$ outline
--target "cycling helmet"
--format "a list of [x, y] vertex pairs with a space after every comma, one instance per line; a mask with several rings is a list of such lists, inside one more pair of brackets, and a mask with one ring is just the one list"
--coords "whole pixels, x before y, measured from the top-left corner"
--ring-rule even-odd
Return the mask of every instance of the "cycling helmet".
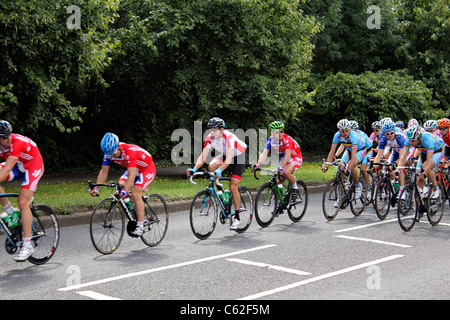
[[274, 121], [269, 124], [269, 129], [270, 131], [280, 129], [284, 129], [284, 123], [280, 121]]
[[429, 120], [424, 123], [424, 129], [428, 131], [429, 130], [433, 130], [437, 128], [437, 123], [439, 123], [435, 120]]
[[340, 131], [342, 130], [346, 130], [350, 128], [350, 121], [347, 119], [341, 119], [337, 124], [337, 126]]
[[403, 129], [405, 126], [405, 125], [403, 121], [398, 121], [396, 122], [395, 123], [396, 127], [401, 128], [399, 129]]
[[0, 139], [5, 139], [9, 138], [10, 135], [12, 131], [12, 127], [10, 123], [8, 121], [4, 120], [0, 120]]
[[389, 121], [393, 121], [392, 118], [388, 117], [386, 117], [380, 120], [381, 127], [383, 127], [385, 123]]
[[219, 129], [223, 127], [224, 129], [225, 127], [225, 123], [223, 119], [216, 117], [214, 117], [210, 119], [207, 124], [207, 127], [210, 128], [218, 127]]
[[393, 121], [386, 121], [382, 128], [383, 132], [389, 132], [395, 130], [395, 125]]
[[409, 128], [407, 132], [407, 138], [410, 140], [414, 140], [419, 138], [422, 132], [420, 126], [416, 125]]
[[119, 141], [119, 140], [118, 136], [112, 133], [108, 132], [104, 136], [101, 141], [101, 148], [103, 152], [107, 155], [110, 155], [116, 151], [118, 147]]
[[414, 118], [412, 119], [408, 122], [408, 128], [415, 126], [419, 126], [419, 122]]
[[359, 124], [358, 122], [354, 120], [350, 120], [349, 122], [350, 124], [350, 128], [355, 130], [359, 129]]
[[450, 120], [447, 118], [443, 118], [439, 120], [437, 124], [439, 128], [440, 127], [450, 127]]
[[381, 125], [380, 121], [376, 121], [372, 123], [372, 128], [373, 130], [377, 129], [381, 129]]

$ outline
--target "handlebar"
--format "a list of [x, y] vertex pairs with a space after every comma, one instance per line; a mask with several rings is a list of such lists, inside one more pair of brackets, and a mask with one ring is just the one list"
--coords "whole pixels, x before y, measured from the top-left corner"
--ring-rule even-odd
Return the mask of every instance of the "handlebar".
[[324, 166], [327, 165], [331, 165], [335, 167], [341, 167], [339, 166], [344, 165], [346, 170], [348, 166], [348, 162], [341, 159], [337, 159], [332, 162], [326, 162], [324, 158], [322, 158], [322, 162], [321, 166], [323, 170], [324, 168]]
[[[212, 180], [211, 178], [213, 178], [215, 174], [214, 172], [196, 172], [192, 175], [191, 175], [189, 179], [192, 184], [197, 185], [197, 183], [193, 181], [194, 176], [201, 176], [210, 178]], [[220, 187], [224, 186], [218, 181], [221, 179], [215, 178], [215, 184]], [[229, 180], [229, 178], [220, 178], [223, 180]]]
[[277, 174], [278, 172], [278, 170], [268, 169], [262, 168], [258, 168], [254, 170], [253, 171], [253, 172], [255, 179], [259, 180], [259, 179], [256, 174], [257, 171], [261, 171], [268, 172], [272, 174]]
[[[119, 192], [124, 186], [115, 181], [113, 181], [109, 183], [92, 183], [90, 180], [88, 181], [87, 192], [92, 192], [93, 190], [93, 188], [101, 186], [116, 188]], [[97, 192], [95, 196], [100, 196], [98, 192]]]

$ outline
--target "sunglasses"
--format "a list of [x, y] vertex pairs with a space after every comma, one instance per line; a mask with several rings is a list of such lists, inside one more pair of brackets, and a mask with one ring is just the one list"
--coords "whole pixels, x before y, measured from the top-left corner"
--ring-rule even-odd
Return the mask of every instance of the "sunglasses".
[[449, 129], [449, 127], [438, 127], [439, 130], [444, 130]]
[[384, 133], [389, 136], [395, 134], [395, 131], [391, 131], [391, 132]]

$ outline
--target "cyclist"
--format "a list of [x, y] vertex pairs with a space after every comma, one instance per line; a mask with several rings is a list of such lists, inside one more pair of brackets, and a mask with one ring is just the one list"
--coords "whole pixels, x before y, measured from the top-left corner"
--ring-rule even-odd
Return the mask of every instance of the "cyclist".
[[[403, 156], [404, 153], [406, 153], [405, 146], [405, 138], [402, 133], [399, 133], [395, 130], [396, 126], [393, 121], [386, 121], [382, 129], [385, 134], [383, 136], [380, 140], [380, 143], [378, 147], [379, 150], [375, 158], [374, 162], [378, 164], [380, 160], [385, 148], [389, 147], [392, 152], [389, 162], [393, 163], [397, 162], [399, 158]], [[404, 177], [404, 172], [400, 170], [399, 175], [399, 181], [400, 191], [402, 191], [404, 187], [405, 182]], [[379, 169], [380, 165], [375, 165], [374, 168]], [[389, 178], [394, 179], [394, 175]]]
[[[130, 190], [133, 189], [131, 196], [134, 202], [137, 218], [137, 225], [132, 234], [138, 237], [144, 233], [143, 225], [145, 213], [145, 206], [142, 196], [156, 176], [156, 169], [152, 157], [149, 152], [136, 145], [119, 142], [118, 136], [109, 132], [104, 135], [101, 141], [101, 148], [104, 153], [102, 166], [97, 178], [97, 183], [103, 183], [106, 181], [111, 163], [114, 162], [119, 165], [127, 168], [127, 171], [119, 178], [119, 182], [123, 187], [120, 192], [121, 197], [126, 198], [130, 196]], [[90, 191], [92, 196], [97, 196], [99, 188], [97, 187]]]
[[246, 153], [247, 145], [234, 134], [225, 129], [225, 123], [223, 119], [217, 117], [213, 117], [208, 121], [207, 126], [210, 130], [210, 134], [206, 137], [204, 147], [196, 162], [194, 168], [187, 169], [187, 175], [190, 176], [203, 166], [211, 150], [215, 149], [220, 155], [214, 158], [210, 163], [208, 168], [209, 172], [215, 172], [215, 178], [220, 179], [224, 170], [233, 165], [229, 187], [233, 197], [233, 201], [236, 209], [231, 214], [233, 221], [230, 228], [235, 231], [239, 226], [240, 222], [239, 213], [247, 210], [240, 207], [240, 200], [239, 185], [246, 166]]
[[[414, 147], [421, 151], [420, 162], [423, 170], [432, 183], [433, 188], [433, 192], [431, 196], [433, 199], [437, 199], [440, 195], [440, 191], [438, 187], [435, 174], [433, 168], [438, 165], [443, 156], [444, 143], [441, 139], [430, 133], [426, 132], [422, 132], [420, 126], [413, 126], [408, 129], [407, 134], [408, 139], [405, 143], [405, 148], [410, 149], [408, 148]], [[399, 161], [399, 166], [404, 166], [407, 159], [407, 153], [404, 153]], [[424, 187], [424, 181], [421, 174], [417, 182], [420, 188]]]
[[447, 118], [443, 118], [438, 121], [438, 131], [435, 135], [439, 137], [444, 141], [445, 144], [444, 153], [448, 160], [449, 158], [450, 160], [450, 137], [449, 133], [450, 125], [450, 120]]
[[[13, 180], [19, 178], [23, 178], [23, 180], [18, 199], [18, 205], [21, 213], [22, 221], [23, 237], [24, 235], [22, 246], [14, 260], [19, 261], [24, 261], [33, 254], [34, 250], [31, 244], [32, 228], [32, 215], [30, 207], [31, 200], [37, 188], [39, 181], [43, 174], [44, 170], [43, 159], [36, 144], [29, 138], [18, 134], [12, 133], [12, 127], [10, 123], [4, 120], [0, 120], [0, 157], [6, 160], [0, 167], [0, 182]], [[11, 209], [8, 198], [1, 198], [0, 202], [5, 208], [7, 212]], [[4, 189], [0, 186], [0, 192], [4, 194]], [[13, 227], [16, 222], [12, 221]]]
[[280, 121], [274, 121], [269, 124], [269, 130], [271, 134], [267, 141], [264, 149], [259, 158], [257, 163], [252, 166], [253, 170], [259, 168], [264, 161], [271, 150], [273, 150], [280, 153], [281, 159], [278, 168], [280, 176], [289, 181], [292, 186], [293, 195], [297, 196], [299, 193], [299, 189], [293, 172], [297, 170], [303, 163], [303, 158], [299, 144], [290, 136], [284, 133], [284, 123]]
[[[359, 177], [358, 173], [356, 169], [357, 164], [364, 158], [367, 153], [367, 151], [364, 140], [359, 139], [358, 135], [355, 131], [350, 129], [350, 123], [348, 119], [343, 119], [338, 122], [337, 126], [339, 131], [335, 134], [333, 139], [331, 148], [327, 158], [327, 162], [329, 163], [332, 161], [339, 143], [343, 143], [343, 144], [350, 154], [350, 160], [348, 163], [348, 167], [355, 182], [356, 189], [355, 190], [355, 198], [357, 199], [361, 198], [362, 194], [362, 187], [359, 181]], [[324, 173], [328, 170], [329, 165], [325, 164], [324, 168], [322, 169]]]
[[433, 134], [437, 134], [435, 133], [438, 132], [437, 125], [438, 121], [434, 120], [429, 120], [425, 122], [423, 126], [427, 133], [428, 132]]
[[[371, 126], [373, 131], [370, 135], [370, 139], [373, 143], [374, 148], [376, 148], [378, 146], [380, 139], [381, 124], [380, 121], [374, 121]], [[375, 152], [377, 151], [375, 150], [374, 150]]]

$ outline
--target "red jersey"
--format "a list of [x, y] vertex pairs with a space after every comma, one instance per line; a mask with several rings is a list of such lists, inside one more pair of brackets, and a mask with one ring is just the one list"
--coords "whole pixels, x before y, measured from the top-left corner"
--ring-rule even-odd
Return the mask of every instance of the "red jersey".
[[245, 152], [248, 146], [242, 141], [234, 134], [227, 130], [224, 130], [221, 136], [217, 140], [210, 134], [206, 137], [204, 147], [209, 149], [213, 148], [220, 153], [225, 155], [227, 150], [231, 148], [234, 149], [234, 156], [237, 156]]
[[290, 136], [286, 134], [283, 134], [282, 139], [278, 142], [274, 140], [273, 136], [269, 137], [265, 146], [265, 149], [269, 150], [273, 149], [277, 151], [284, 156], [285, 150], [292, 150], [291, 154], [291, 158], [300, 157], [302, 157], [302, 155], [300, 147], [296, 141]]
[[121, 166], [129, 168], [130, 167], [135, 167], [139, 170], [144, 170], [153, 165], [153, 161], [152, 157], [149, 152], [140, 147], [136, 145], [123, 143], [118, 143], [121, 148], [121, 156], [117, 158], [113, 157], [110, 155], [104, 155], [103, 161], [102, 165], [110, 166], [111, 162], [112, 161]]
[[6, 159], [11, 156], [13, 157], [17, 157], [19, 162], [23, 163], [26, 169], [26, 164], [30, 162], [35, 159], [42, 161], [42, 157], [37, 146], [34, 141], [27, 137], [17, 134], [11, 133], [12, 142], [11, 140], [11, 146], [4, 151], [0, 151], [0, 158]]

